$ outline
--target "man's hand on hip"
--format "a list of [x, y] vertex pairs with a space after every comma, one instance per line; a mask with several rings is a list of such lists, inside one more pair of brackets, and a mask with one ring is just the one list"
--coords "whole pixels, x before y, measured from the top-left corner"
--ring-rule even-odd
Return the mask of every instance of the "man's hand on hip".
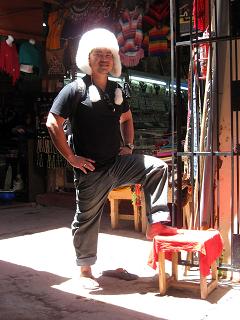
[[82, 171], [86, 174], [87, 174], [87, 170], [92, 171], [96, 170], [95, 169], [95, 166], [93, 165], [95, 162], [94, 160], [87, 158], [75, 155], [72, 155], [67, 159], [71, 166], [72, 166], [81, 170]]

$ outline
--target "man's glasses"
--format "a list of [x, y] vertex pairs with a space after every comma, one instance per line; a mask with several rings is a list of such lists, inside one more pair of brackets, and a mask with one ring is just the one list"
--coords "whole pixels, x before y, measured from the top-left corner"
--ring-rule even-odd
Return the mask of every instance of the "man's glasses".
[[96, 51], [98, 52], [92, 52], [92, 54], [95, 58], [103, 60], [110, 60], [114, 57], [113, 56], [111, 52], [104, 53], [100, 51]]

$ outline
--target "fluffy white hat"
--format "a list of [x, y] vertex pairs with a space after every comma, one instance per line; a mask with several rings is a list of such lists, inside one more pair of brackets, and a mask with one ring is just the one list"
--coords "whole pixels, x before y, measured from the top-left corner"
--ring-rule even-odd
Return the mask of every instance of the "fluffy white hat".
[[119, 53], [119, 48], [117, 40], [113, 33], [106, 29], [101, 28], [97, 28], [86, 32], [80, 39], [76, 57], [76, 63], [79, 69], [83, 72], [89, 75], [93, 74], [92, 73], [92, 69], [89, 65], [89, 55], [92, 50], [96, 48], [105, 48], [110, 49], [113, 55], [114, 63], [112, 71], [110, 72], [112, 76], [119, 77], [121, 74], [121, 63]]

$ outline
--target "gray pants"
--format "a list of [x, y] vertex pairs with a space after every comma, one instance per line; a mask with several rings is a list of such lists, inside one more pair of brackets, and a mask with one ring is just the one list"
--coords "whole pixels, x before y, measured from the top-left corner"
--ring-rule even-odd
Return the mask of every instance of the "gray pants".
[[96, 261], [97, 257], [97, 247], [98, 237], [101, 215], [109, 193], [113, 189], [121, 186], [135, 184], [142, 184], [144, 193], [146, 205], [146, 210], [149, 223], [154, 223], [162, 221], [170, 221], [170, 214], [167, 206], [168, 174], [167, 164], [158, 158], [145, 155], [136, 154], [130, 155], [118, 156], [115, 162], [111, 165], [102, 169], [97, 169], [93, 172], [89, 172], [85, 174], [80, 171], [75, 172], [76, 200], [76, 213], [72, 225], [73, 239], [77, 260], [77, 266], [93, 265]]

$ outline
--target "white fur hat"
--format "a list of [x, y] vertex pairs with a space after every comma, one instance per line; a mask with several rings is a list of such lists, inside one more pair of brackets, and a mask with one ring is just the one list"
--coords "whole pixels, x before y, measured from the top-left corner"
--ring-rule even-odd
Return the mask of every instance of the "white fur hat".
[[92, 50], [96, 48], [106, 48], [112, 51], [114, 62], [113, 68], [110, 73], [114, 76], [118, 78], [121, 74], [121, 62], [119, 54], [119, 48], [117, 40], [113, 33], [106, 29], [101, 28], [97, 28], [86, 32], [80, 39], [76, 57], [76, 63], [79, 69], [83, 72], [89, 75], [93, 74], [92, 73], [92, 69], [89, 65], [89, 55]]

